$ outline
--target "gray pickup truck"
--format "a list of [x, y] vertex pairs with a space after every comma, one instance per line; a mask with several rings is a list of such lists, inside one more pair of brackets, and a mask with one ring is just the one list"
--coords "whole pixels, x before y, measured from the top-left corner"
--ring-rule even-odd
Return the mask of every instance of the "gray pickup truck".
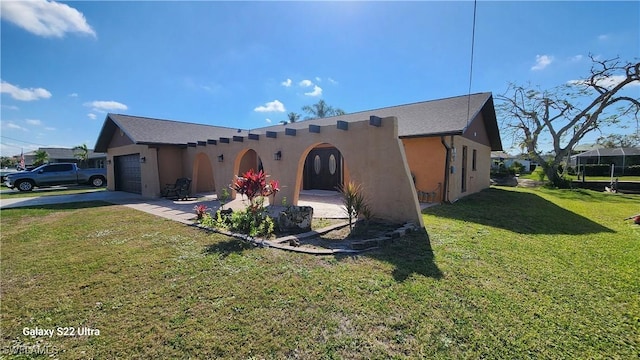
[[10, 188], [16, 188], [21, 191], [30, 191], [35, 187], [76, 184], [89, 184], [96, 187], [100, 187], [106, 185], [106, 169], [102, 168], [86, 169], [79, 169], [75, 163], [56, 163], [52, 164], [46, 164], [29, 171], [24, 171], [8, 174], [6, 176], [5, 185]]

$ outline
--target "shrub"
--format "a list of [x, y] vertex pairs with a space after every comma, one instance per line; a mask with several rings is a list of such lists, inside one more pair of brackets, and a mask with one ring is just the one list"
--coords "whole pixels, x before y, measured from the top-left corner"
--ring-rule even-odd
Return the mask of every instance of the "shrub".
[[339, 189], [342, 195], [342, 199], [348, 219], [350, 230], [353, 230], [353, 221], [361, 214], [367, 222], [371, 219], [373, 215], [371, 209], [364, 196], [362, 186], [361, 184], [357, 184], [353, 182], [350, 182]]

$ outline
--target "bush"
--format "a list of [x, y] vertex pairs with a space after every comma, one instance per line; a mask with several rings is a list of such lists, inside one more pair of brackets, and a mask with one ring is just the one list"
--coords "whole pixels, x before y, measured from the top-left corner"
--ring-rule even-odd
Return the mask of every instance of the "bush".
[[524, 171], [525, 166], [519, 162], [517, 161], [516, 161], [512, 163], [509, 169], [509, 171], [513, 173], [514, 174], [519, 173], [523, 173]]

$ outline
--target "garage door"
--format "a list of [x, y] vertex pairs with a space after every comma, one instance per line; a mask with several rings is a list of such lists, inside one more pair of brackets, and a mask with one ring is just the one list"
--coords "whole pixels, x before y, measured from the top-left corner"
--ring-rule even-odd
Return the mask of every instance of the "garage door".
[[115, 177], [115, 190], [141, 194], [141, 181], [140, 158], [139, 154], [129, 154], [131, 155], [118, 156], [114, 157], [115, 169], [114, 167]]

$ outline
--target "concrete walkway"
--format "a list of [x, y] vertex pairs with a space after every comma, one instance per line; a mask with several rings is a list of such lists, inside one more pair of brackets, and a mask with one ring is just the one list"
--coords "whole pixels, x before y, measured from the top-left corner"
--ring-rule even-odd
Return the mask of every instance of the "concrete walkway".
[[[124, 192], [103, 190], [78, 194], [29, 197], [4, 199], [0, 199], [0, 209], [5, 209], [21, 207], [36, 207], [57, 204], [92, 201], [101, 201], [124, 206], [165, 218], [188, 224], [194, 223], [195, 217], [194, 205], [204, 204], [214, 212], [221, 206], [215, 194], [196, 194], [188, 200], [180, 201], [161, 198], [146, 198], [136, 194]], [[314, 218], [344, 218], [345, 214], [338, 195], [333, 192], [322, 194], [312, 192], [308, 194], [301, 194], [299, 205], [314, 207]], [[225, 205], [226, 208], [231, 208], [235, 210], [243, 209], [247, 202], [240, 197]]]
[[[194, 206], [198, 204], [204, 204], [214, 212], [221, 207], [216, 194], [196, 194], [188, 200], [180, 201], [161, 198], [146, 198], [136, 194], [118, 191], [109, 191], [103, 190], [77, 194], [0, 199], [0, 209], [5, 209], [21, 207], [35, 207], [56, 204], [92, 201], [101, 201], [124, 206], [165, 218], [188, 224], [193, 224], [195, 220]], [[313, 190], [300, 192], [298, 206], [311, 206], [314, 210], [314, 218], [344, 219], [346, 216], [339, 193], [333, 191]], [[225, 208], [231, 208], [235, 210], [245, 209], [246, 201], [239, 196], [234, 200], [225, 205]], [[436, 204], [421, 204], [422, 209]], [[267, 198], [265, 205], [269, 204]]]

